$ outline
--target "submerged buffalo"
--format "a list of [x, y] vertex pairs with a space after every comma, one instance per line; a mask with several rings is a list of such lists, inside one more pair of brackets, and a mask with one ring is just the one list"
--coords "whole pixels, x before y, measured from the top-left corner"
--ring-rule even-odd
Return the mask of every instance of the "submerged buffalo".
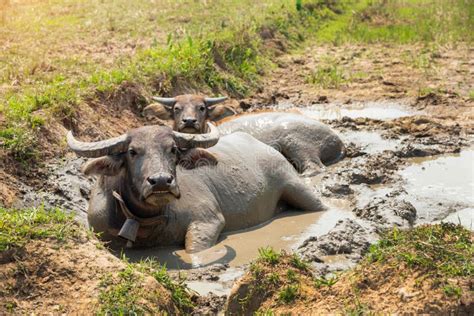
[[[345, 150], [343, 142], [328, 126], [317, 121], [299, 114], [283, 112], [261, 112], [241, 115], [224, 119], [219, 125], [220, 133], [224, 135], [236, 132], [245, 132], [268, 145], [272, 146], [284, 155], [294, 166], [297, 170], [305, 176], [311, 176], [319, 172], [324, 166], [338, 161], [343, 158]], [[183, 95], [172, 98], [163, 98], [155, 97], [154, 99], [164, 105], [172, 115], [175, 130], [188, 133], [203, 133], [210, 112], [215, 110], [215, 104], [225, 101], [226, 97], [214, 98], [207, 98], [196, 95]]]
[[196, 135], [180, 133], [163, 126], [148, 126], [135, 129], [121, 136], [107, 140], [90, 143], [78, 141], [69, 132], [68, 145], [77, 155], [88, 157], [99, 157], [87, 163], [82, 170], [87, 174], [101, 175], [92, 191], [89, 203], [88, 218], [90, 225], [107, 239], [113, 239], [118, 236], [124, 237], [142, 246], [185, 244], [186, 251], [193, 252], [205, 249], [213, 245], [222, 231], [233, 231], [253, 226], [269, 220], [278, 213], [277, 203], [281, 201], [304, 211], [319, 211], [324, 208], [317, 195], [303, 183], [287, 160], [275, 150], [245, 133], [236, 133], [219, 138], [218, 129], [209, 123], [209, 133]]

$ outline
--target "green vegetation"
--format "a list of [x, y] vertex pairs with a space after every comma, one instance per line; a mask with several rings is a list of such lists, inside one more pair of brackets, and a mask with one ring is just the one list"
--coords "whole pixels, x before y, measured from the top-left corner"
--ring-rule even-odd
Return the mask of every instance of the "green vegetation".
[[157, 262], [151, 259], [148, 259], [137, 264], [139, 270], [152, 276], [161, 284], [167, 289], [171, 292], [172, 298], [173, 301], [180, 310], [186, 311], [192, 308], [193, 306], [188, 289], [184, 283], [185, 280], [173, 281], [170, 277], [167, 272], [166, 266], [162, 266]]
[[258, 249], [259, 255], [259, 259], [272, 265], [274, 265], [278, 263], [279, 262], [280, 254], [270, 247], [266, 247], [264, 248], [260, 248]]
[[137, 263], [131, 263], [127, 262], [126, 268], [115, 277], [110, 274], [103, 276], [100, 284], [101, 290], [99, 296], [99, 315], [120, 315], [143, 314], [151, 314], [163, 312], [160, 308], [160, 298], [161, 294], [152, 289], [143, 286], [144, 276], [151, 276], [168, 290], [174, 303], [180, 312], [186, 313], [190, 311], [193, 306], [189, 293], [183, 282], [176, 282], [171, 279], [167, 273], [166, 267], [162, 266], [155, 261], [151, 259]]
[[329, 277], [323, 276], [319, 277], [316, 277], [314, 281], [316, 283], [314, 283], [316, 288], [319, 288], [323, 286], [331, 287], [332, 286], [338, 281], [337, 276], [331, 276]]
[[[259, 77], [271, 64], [272, 52], [298, 43], [311, 34], [312, 30], [332, 19], [342, 10], [340, 4], [336, 7], [329, 2], [316, 0], [307, 2], [298, 11], [293, 0], [275, 0], [262, 2], [226, 0], [215, 2], [180, 1], [176, 3], [156, 6], [147, 1], [130, 2], [124, 0], [116, 1], [112, 4], [97, 4], [89, 0], [78, 3], [67, 0], [52, 3], [32, 4], [22, 11], [13, 6], [6, 8], [12, 14], [4, 21], [7, 31], [3, 34], [6, 42], [13, 43], [5, 49], [4, 59], [7, 65], [0, 76], [4, 88], [0, 100], [0, 112], [5, 118], [0, 130], [0, 145], [19, 161], [35, 158], [35, 147], [38, 128], [48, 123], [37, 114], [42, 113], [42, 117], [60, 119], [73, 117], [82, 102], [96, 98], [108, 99], [125, 83], [138, 85], [147, 95], [152, 93], [167, 94], [187, 87], [215, 91], [227, 91], [230, 95], [243, 96], [258, 87]], [[116, 55], [103, 52], [104, 46]], [[46, 60], [40, 60], [38, 56], [46, 56]], [[132, 46], [132, 52], [123, 42]]]
[[278, 294], [278, 299], [283, 303], [288, 304], [292, 302], [297, 298], [298, 294], [298, 286], [294, 285], [286, 285]]
[[298, 254], [294, 253], [291, 257], [290, 262], [292, 266], [300, 270], [301, 270], [305, 271], [309, 269], [309, 264], [298, 256]]
[[138, 275], [134, 270], [132, 265], [128, 265], [125, 269], [118, 274], [117, 280], [115, 280], [110, 273], [102, 277], [100, 285], [101, 289], [99, 296], [99, 306], [98, 315], [126, 315], [152, 313], [157, 311], [148, 309], [140, 303], [142, 299], [147, 294], [147, 289], [145, 289], [139, 284], [143, 281], [143, 277]]
[[45, 209], [44, 207], [32, 208], [24, 210], [0, 208], [0, 251], [5, 251], [11, 249], [22, 247], [31, 240], [39, 239], [52, 238], [58, 241], [62, 242], [71, 237], [78, 236], [79, 232], [79, 226], [73, 221], [73, 217], [65, 213], [61, 210], [57, 208], [53, 209]]
[[443, 290], [448, 295], [457, 295], [461, 289], [456, 286], [449, 283], [448, 279], [458, 277], [472, 277], [474, 274], [474, 249], [472, 233], [461, 226], [448, 223], [443, 223], [436, 225], [424, 225], [411, 230], [403, 231], [396, 229], [386, 233], [378, 243], [370, 247], [367, 259], [369, 263], [376, 262], [389, 263], [395, 265], [405, 264], [409, 269], [416, 270], [422, 272], [426, 276], [432, 278], [435, 284], [444, 285]]
[[333, 64], [332, 65], [324, 66], [312, 71], [308, 76], [306, 81], [309, 83], [318, 85], [322, 88], [339, 88], [346, 80], [343, 72], [337, 65]]
[[409, 1], [397, 0], [370, 0], [366, 1], [360, 1], [356, 4], [359, 8], [353, 16], [346, 14], [333, 23], [329, 24], [318, 31], [317, 39], [338, 44], [347, 41], [372, 43], [377, 42], [412, 43], [419, 42], [427, 43], [434, 42], [442, 44], [460, 42], [472, 42], [474, 38], [472, 31], [474, 24], [472, 17], [474, 12], [474, 5], [471, 1], [459, 0], [413, 0]]

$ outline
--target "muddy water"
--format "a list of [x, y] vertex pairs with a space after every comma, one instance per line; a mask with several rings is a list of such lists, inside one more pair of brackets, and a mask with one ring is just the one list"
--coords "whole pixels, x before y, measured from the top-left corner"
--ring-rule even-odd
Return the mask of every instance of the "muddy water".
[[406, 108], [399, 103], [389, 102], [369, 102], [367, 103], [359, 103], [347, 105], [333, 104], [318, 104], [302, 108], [296, 108], [290, 104], [281, 104], [276, 106], [276, 110], [284, 110], [295, 109], [308, 116], [320, 120], [328, 120], [341, 119], [342, 117], [357, 118], [366, 118], [384, 120], [394, 119], [414, 115], [422, 112], [415, 112]]
[[338, 203], [335, 199], [323, 201], [329, 206], [329, 210], [322, 212], [308, 212], [286, 211], [268, 222], [248, 229], [230, 233], [222, 234], [217, 244], [211, 248], [195, 254], [187, 254], [184, 249], [170, 248], [132, 249], [125, 252], [126, 256], [133, 260], [138, 260], [152, 257], [166, 266], [171, 270], [180, 269], [190, 269], [209, 266], [217, 263], [228, 264], [231, 268], [247, 264], [257, 257], [259, 248], [268, 246], [278, 250], [292, 250], [309, 236], [318, 236], [326, 233], [341, 219], [354, 217], [347, 208], [345, 203]]
[[407, 199], [414, 205], [417, 210], [419, 223], [441, 220], [449, 215], [449, 220], [452, 221], [457, 218], [464, 223], [473, 223], [474, 195], [474, 149], [465, 150], [458, 154], [453, 154], [440, 157], [420, 158], [415, 158], [408, 161], [412, 164], [399, 172], [406, 181], [405, 189], [408, 194]]
[[376, 132], [366, 131], [355, 131], [348, 133], [341, 133], [339, 136], [341, 137], [345, 144], [352, 143], [356, 145], [361, 148], [361, 150], [369, 154], [375, 154], [387, 150], [395, 151], [401, 143], [401, 139], [387, 139], [383, 138], [380, 134]]

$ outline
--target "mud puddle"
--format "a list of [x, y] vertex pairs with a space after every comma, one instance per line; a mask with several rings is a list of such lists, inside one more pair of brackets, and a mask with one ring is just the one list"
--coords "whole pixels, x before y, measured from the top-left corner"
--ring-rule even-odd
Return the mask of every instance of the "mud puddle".
[[473, 222], [474, 206], [474, 149], [470, 149], [462, 151], [458, 154], [451, 154], [438, 157], [413, 158], [408, 160], [411, 165], [407, 167], [399, 172], [404, 179], [406, 183], [404, 187], [407, 193], [406, 199], [410, 201], [417, 209], [418, 217], [417, 223], [431, 222], [437, 220], [441, 220], [447, 217], [449, 221], [460, 222], [465, 224], [469, 229]]
[[401, 147], [402, 139], [389, 139], [383, 138], [379, 132], [371, 131], [353, 131], [349, 133], [345, 132], [340, 134], [340, 136], [343, 140], [345, 144], [352, 143], [359, 147], [362, 152], [369, 154], [374, 154], [382, 152], [386, 150], [395, 151]]
[[403, 106], [402, 104], [393, 102], [367, 102], [365, 103], [357, 103], [346, 105], [327, 103], [329, 104], [317, 104], [306, 107], [295, 107], [290, 104], [280, 104], [275, 107], [276, 110], [295, 110], [299, 111], [303, 114], [318, 120], [336, 120], [344, 117], [348, 117], [353, 119], [358, 118], [365, 118], [383, 120], [387, 120], [416, 115], [422, 112], [415, 112]]
[[216, 264], [224, 264], [230, 267], [238, 267], [249, 263], [258, 256], [258, 248], [270, 246], [276, 250], [292, 251], [303, 240], [309, 236], [317, 236], [327, 233], [340, 220], [346, 218], [354, 218], [346, 203], [339, 203], [334, 199], [323, 201], [329, 206], [329, 210], [321, 212], [310, 212], [286, 211], [280, 214], [269, 222], [244, 230], [222, 234], [216, 245], [199, 253], [191, 254], [186, 253], [184, 249], [170, 248], [132, 249], [125, 251], [125, 255], [131, 260], [139, 260], [152, 257], [161, 263], [166, 265], [169, 270], [182, 270], [206, 267]]
[[228, 295], [235, 281], [243, 275], [245, 266], [258, 257], [258, 249], [264, 247], [271, 247], [278, 251], [295, 251], [302, 241], [311, 236], [319, 236], [325, 234], [342, 219], [354, 218], [347, 201], [335, 199], [327, 199], [323, 201], [329, 210], [321, 212], [308, 212], [286, 211], [265, 224], [241, 231], [223, 234], [216, 245], [204, 251], [194, 254], [187, 254], [183, 249], [171, 248], [133, 249], [125, 250], [124, 253], [131, 261], [152, 258], [167, 266], [171, 273], [180, 271], [187, 274], [187, 286], [201, 295], [212, 293], [218, 295]]

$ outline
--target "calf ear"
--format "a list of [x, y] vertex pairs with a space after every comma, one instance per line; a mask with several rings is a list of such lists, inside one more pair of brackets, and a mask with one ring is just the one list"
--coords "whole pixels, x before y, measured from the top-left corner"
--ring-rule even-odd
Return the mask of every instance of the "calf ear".
[[211, 121], [217, 121], [221, 120], [226, 117], [236, 115], [236, 111], [230, 107], [229, 106], [221, 105], [215, 105], [211, 106], [208, 106], [208, 116]]
[[156, 117], [162, 120], [168, 120], [172, 119], [172, 111], [173, 107], [171, 106], [167, 106], [157, 103], [152, 103], [143, 109], [143, 115], [148, 118], [148, 117], [152, 118]]
[[213, 154], [206, 150], [201, 148], [194, 148], [186, 151], [181, 157], [179, 162], [181, 166], [187, 169], [192, 169], [203, 166], [215, 166], [218, 162], [217, 158]]
[[91, 175], [91, 174], [111, 176], [117, 175], [123, 165], [123, 159], [119, 157], [106, 156], [104, 157], [97, 158], [89, 162], [82, 168], [82, 172], [87, 175]]

